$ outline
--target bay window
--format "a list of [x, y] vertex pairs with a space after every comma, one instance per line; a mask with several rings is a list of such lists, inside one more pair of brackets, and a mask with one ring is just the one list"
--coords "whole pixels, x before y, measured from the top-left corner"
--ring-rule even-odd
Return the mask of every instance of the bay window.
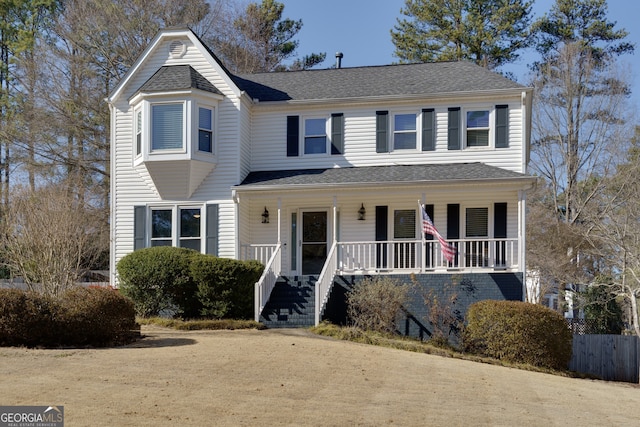
[[183, 140], [183, 129], [184, 103], [170, 103], [168, 104], [156, 104], [151, 106], [151, 151], [164, 150], [178, 150], [183, 149], [184, 145]]

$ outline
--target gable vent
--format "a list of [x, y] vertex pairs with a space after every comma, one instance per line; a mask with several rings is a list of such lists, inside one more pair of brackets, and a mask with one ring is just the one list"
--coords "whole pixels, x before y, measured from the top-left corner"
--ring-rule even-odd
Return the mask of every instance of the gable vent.
[[180, 58], [184, 55], [186, 51], [186, 47], [184, 43], [182, 41], [178, 40], [173, 40], [169, 45], [169, 53], [171, 57], [172, 58], [177, 59], [175, 58]]

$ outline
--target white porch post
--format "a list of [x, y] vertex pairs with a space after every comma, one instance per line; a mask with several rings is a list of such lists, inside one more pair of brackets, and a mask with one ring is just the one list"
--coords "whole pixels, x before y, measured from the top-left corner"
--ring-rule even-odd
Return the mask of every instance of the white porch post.
[[333, 222], [332, 233], [332, 243], [338, 242], [337, 241], [337, 196], [333, 196], [333, 217], [332, 224]]
[[281, 211], [282, 207], [281, 198], [278, 198], [277, 201], [277, 243], [280, 244], [281, 242]]
[[525, 245], [526, 217], [526, 205], [525, 192], [519, 189], [518, 194], [518, 249], [519, 247], [518, 256], [519, 269], [523, 274], [523, 299], [526, 300], [526, 249]]
[[418, 211], [419, 219], [419, 224], [418, 226], [421, 244], [420, 243], [420, 248], [418, 252], [420, 257], [420, 272], [423, 273], [426, 271], [426, 244], [425, 233], [423, 232], [422, 213], [422, 209], [426, 202], [426, 193], [422, 193], [421, 200], [419, 203], [419, 213]]

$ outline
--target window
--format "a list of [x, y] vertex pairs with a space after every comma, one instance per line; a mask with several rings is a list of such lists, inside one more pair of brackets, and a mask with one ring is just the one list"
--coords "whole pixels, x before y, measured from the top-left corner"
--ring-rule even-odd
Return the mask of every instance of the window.
[[326, 153], [327, 149], [326, 123], [326, 119], [322, 118], [314, 118], [310, 119], [305, 119], [304, 124], [304, 154], [322, 154]]
[[151, 150], [174, 150], [183, 148], [183, 103], [172, 103], [170, 104], [162, 104], [152, 105], [151, 114], [152, 118], [151, 135]]
[[193, 249], [200, 252], [201, 246], [201, 213], [199, 208], [181, 208], [179, 217], [180, 221], [180, 227], [179, 246], [181, 247]]
[[396, 114], [394, 117], [393, 150], [412, 149], [416, 149], [416, 114]]
[[416, 210], [394, 210], [394, 239], [415, 239], [416, 229]]
[[172, 246], [172, 209], [155, 209], [151, 211], [151, 246]]
[[141, 154], [142, 150], [142, 110], [136, 110], [135, 133], [135, 155], [138, 156]]
[[466, 208], [466, 237], [488, 237], [488, 208], [484, 207], [480, 208]]
[[199, 112], [198, 150], [203, 152], [212, 153], [213, 151], [213, 145], [212, 141], [213, 135], [213, 117], [212, 110], [208, 108], [199, 107]]
[[475, 110], [473, 111], [467, 111], [466, 116], [466, 147], [489, 147], [489, 118], [490, 114], [489, 110]]
[[155, 208], [151, 210], [151, 246], [173, 246], [173, 238], [177, 235], [179, 247], [189, 248], [200, 251], [201, 247], [201, 208], [178, 208], [178, 213], [177, 217], [179, 223], [177, 229], [174, 220], [174, 208]]

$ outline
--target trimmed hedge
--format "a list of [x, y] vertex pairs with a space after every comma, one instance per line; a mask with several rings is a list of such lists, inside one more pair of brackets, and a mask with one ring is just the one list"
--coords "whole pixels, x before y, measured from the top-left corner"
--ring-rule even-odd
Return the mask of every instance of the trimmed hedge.
[[201, 317], [249, 319], [253, 317], [254, 285], [264, 270], [264, 266], [256, 261], [241, 261], [202, 254], [188, 249], [172, 247], [153, 247], [132, 252], [121, 259], [117, 266], [121, 292], [134, 301], [136, 312], [141, 317], [163, 316], [179, 317], [189, 319]]
[[0, 346], [50, 347], [71, 346], [93, 346], [100, 347], [125, 344], [134, 340], [139, 334], [139, 327], [135, 321], [135, 313], [132, 302], [111, 289], [101, 288], [76, 288], [68, 291], [58, 298], [49, 297], [36, 293], [13, 289], [0, 289]]
[[256, 261], [241, 261], [216, 257], [208, 255], [201, 255], [192, 259], [191, 268], [191, 273], [194, 280], [197, 284], [197, 296], [202, 306], [201, 314], [206, 317], [223, 318], [249, 319], [253, 318], [254, 304], [254, 285], [259, 279], [264, 269], [264, 265]]
[[136, 313], [143, 317], [157, 316], [167, 312], [171, 312], [180, 317], [189, 318], [199, 316], [202, 307], [196, 296], [197, 286], [190, 273], [191, 259], [201, 254], [191, 249], [171, 247], [152, 247], [135, 251], [122, 258], [117, 265], [117, 270], [119, 278], [119, 288], [122, 294], [130, 298], [134, 301]]
[[466, 315], [467, 325], [463, 334], [464, 351], [516, 363], [522, 363], [559, 370], [566, 370], [572, 354], [572, 335], [563, 317], [558, 313], [548, 308], [538, 305], [515, 301], [503, 301], [486, 300], [471, 304]]

